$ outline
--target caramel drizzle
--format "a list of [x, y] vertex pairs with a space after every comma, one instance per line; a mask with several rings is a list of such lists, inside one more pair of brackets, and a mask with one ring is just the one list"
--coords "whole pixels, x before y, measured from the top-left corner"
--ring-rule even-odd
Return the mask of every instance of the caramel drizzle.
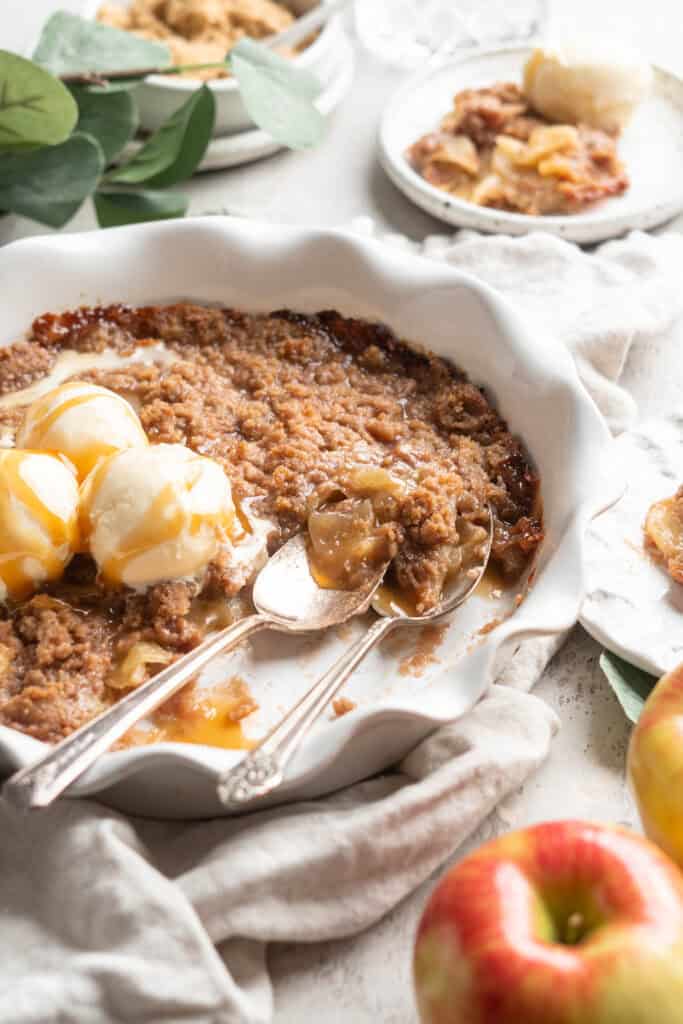
[[[122, 585], [126, 571], [134, 560], [152, 549], [177, 540], [186, 532], [195, 537], [204, 526], [212, 527], [218, 539], [222, 535], [227, 538], [231, 537], [235, 516], [230, 512], [220, 512], [212, 515], [192, 513], [185, 509], [179, 501], [175, 484], [169, 482], [159, 492], [145, 514], [141, 523], [135, 527], [122, 539], [120, 551], [108, 558], [100, 567], [102, 577], [111, 584]], [[88, 539], [96, 527], [91, 514], [87, 510], [103, 482], [109, 467], [109, 459], [98, 466], [88, 480], [83, 495], [81, 519], [83, 534]], [[196, 467], [194, 477], [183, 483], [188, 493], [194, 487], [201, 472], [200, 467]]]
[[[46, 450], [45, 441], [51, 429], [60, 418], [71, 410], [108, 396], [99, 391], [67, 397], [69, 391], [82, 387], [84, 383], [76, 381], [62, 385], [59, 389], [64, 397], [52, 409], [50, 406], [54, 397], [54, 392], [48, 393], [36, 402], [32, 416], [33, 422], [29, 429], [30, 443], [35, 448]], [[76, 466], [82, 479], [93, 469], [98, 460], [120, 450], [119, 446], [101, 442], [91, 443], [85, 451], [70, 453], [69, 456]], [[128, 418], [140, 433], [142, 441], [144, 434], [135, 414], [128, 404], [112, 391], [111, 397], [118, 399]]]
[[[0, 521], [13, 523], [11, 534], [5, 531], [0, 534], [0, 576], [12, 598], [21, 599], [31, 593], [35, 585], [34, 579], [25, 569], [26, 560], [38, 561], [48, 578], [55, 578], [61, 575], [65, 562], [53, 550], [67, 544], [69, 551], [77, 545], [77, 518], [66, 522], [45, 505], [21, 476], [20, 469], [22, 463], [31, 452], [12, 450], [0, 451]], [[20, 517], [12, 507], [14, 500], [23, 506], [37, 526], [33, 528]]]

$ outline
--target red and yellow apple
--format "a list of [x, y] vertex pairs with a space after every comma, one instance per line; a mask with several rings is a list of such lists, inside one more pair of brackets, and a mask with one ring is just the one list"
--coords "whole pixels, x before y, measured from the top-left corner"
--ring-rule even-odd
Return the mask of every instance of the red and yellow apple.
[[480, 848], [449, 871], [432, 894], [417, 931], [414, 959], [416, 993], [422, 1024], [681, 1024], [683, 1020], [683, 875], [652, 843], [626, 830], [581, 822], [550, 822], [502, 837]]
[[[661, 679], [648, 698], [631, 738], [628, 757], [629, 773], [645, 833], [683, 867], [683, 666], [679, 666]], [[683, 1022], [683, 1007], [680, 1016]]]

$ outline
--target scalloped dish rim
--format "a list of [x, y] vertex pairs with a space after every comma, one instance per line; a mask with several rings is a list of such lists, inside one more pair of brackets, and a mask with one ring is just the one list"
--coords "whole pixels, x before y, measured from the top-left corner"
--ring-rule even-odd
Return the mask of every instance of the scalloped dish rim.
[[[489, 322], [494, 349], [487, 357], [469, 343], [472, 359], [507, 360], [506, 387], [533, 390], [534, 402], [521, 403], [529, 417], [538, 416], [533, 404], [557, 417], [553, 429], [528, 440], [532, 458], [536, 442], [565, 455], [557, 486], [568, 500], [556, 499], [532, 591], [518, 610], [458, 663], [460, 685], [455, 708], [444, 670], [421, 694], [421, 709], [393, 696], [381, 705], [361, 707], [314, 730], [293, 761], [278, 801], [331, 791], [388, 766], [440, 724], [455, 720], [484, 694], [502, 649], [521, 635], [555, 634], [575, 624], [584, 590], [583, 545], [586, 523], [618, 496], [600, 493], [596, 484], [611, 439], [605, 423], [580, 382], [569, 352], [552, 339], [539, 339], [499, 295], [472, 277], [445, 265], [337, 230], [285, 227], [223, 217], [202, 217], [86, 233], [35, 237], [13, 243], [0, 250], [0, 292], [5, 294], [11, 330], [3, 329], [0, 346], [17, 339], [29, 328], [32, 317], [42, 312], [107, 301], [168, 302], [182, 298], [168, 282], [184, 281], [184, 299], [216, 304], [229, 271], [255, 293], [270, 267], [279, 270], [267, 297], [244, 297], [242, 309], [337, 307], [341, 313], [385, 321], [401, 335], [400, 323], [409, 315], [424, 325], [422, 341], [430, 349], [429, 336], [448, 335], [442, 309], [476, 310]], [[160, 816], [193, 817], [222, 813], [212, 799], [218, 774], [241, 758], [241, 751], [167, 743], [106, 754], [69, 792], [80, 797], [116, 788], [106, 800], [123, 809]], [[40, 741], [0, 725], [0, 763], [15, 769], [29, 764], [44, 747]], [[144, 788], [152, 784], [152, 795], [135, 797], [135, 774], [146, 772]], [[17, 287], [31, 269], [32, 291], [17, 302]], [[170, 770], [166, 805], [157, 807], [153, 792], [165, 792], [163, 775]], [[455, 360], [468, 371], [467, 342], [462, 339]], [[225, 304], [239, 304], [234, 295], [225, 294]], [[486, 383], [481, 373], [471, 373], [475, 382]], [[130, 281], [127, 295], [117, 281]], [[492, 389], [499, 405], [504, 395]], [[66, 289], [64, 301], [55, 300]]]

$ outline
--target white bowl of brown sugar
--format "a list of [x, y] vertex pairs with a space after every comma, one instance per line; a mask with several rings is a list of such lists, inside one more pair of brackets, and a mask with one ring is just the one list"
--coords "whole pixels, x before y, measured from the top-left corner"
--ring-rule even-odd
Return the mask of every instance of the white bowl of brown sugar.
[[[393, 765], [431, 731], [462, 716], [478, 701], [521, 636], [556, 634], [575, 623], [584, 589], [583, 552], [586, 523], [614, 497], [600, 492], [610, 440], [606, 426], [579, 381], [571, 355], [551, 337], [539, 337], [497, 293], [460, 271], [347, 233], [208, 217], [22, 240], [0, 250], [0, 444], [14, 445], [24, 410], [39, 388], [75, 377], [106, 387], [132, 402], [151, 444], [180, 444], [221, 462], [259, 540], [254, 523], [270, 522], [272, 552], [291, 530], [305, 530], [310, 499], [355, 463], [407, 480], [408, 491], [395, 490], [399, 546], [450, 544], [445, 504], [466, 515], [478, 500], [477, 477], [496, 508], [495, 575], [446, 622], [397, 635], [370, 655], [298, 750], [276, 799], [284, 801], [328, 793]], [[78, 550], [60, 579], [0, 608], [0, 770], [25, 767], [54, 742], [116, 700], [131, 651], [140, 654], [126, 687], [145, 679], [145, 659], [168, 660], [249, 606], [249, 584], [217, 566], [204, 593], [177, 579], [148, 590], [105, 588], [89, 555]], [[372, 621], [373, 612], [321, 636], [263, 633], [229, 657], [216, 659], [199, 679], [117, 750], [106, 753], [70, 791], [71, 796], [92, 795], [128, 812], [181, 819], [226, 814], [216, 795], [216, 782]], [[404, 563], [410, 583], [414, 560]]]
[[[188, 2], [182, 5], [170, 3], [160, 4], [154, 0], [88, 0], [84, 10], [84, 17], [99, 18], [112, 26], [153, 38], [169, 46], [174, 64], [196, 64], [220, 61], [241, 36], [247, 35], [258, 40], [281, 31], [325, 0], [243, 0], [227, 5], [219, 27], [209, 19], [205, 4]], [[215, 136], [227, 136], [255, 128], [246, 110], [236, 80], [225, 73], [199, 71], [180, 76], [150, 75], [135, 91], [140, 118], [140, 127], [145, 131], [155, 131], [181, 106], [203, 81], [208, 81], [216, 102]], [[312, 39], [308, 40], [289, 56], [297, 66], [314, 74], [324, 89], [339, 71], [337, 55], [343, 45], [344, 35], [339, 16], [330, 19]]]

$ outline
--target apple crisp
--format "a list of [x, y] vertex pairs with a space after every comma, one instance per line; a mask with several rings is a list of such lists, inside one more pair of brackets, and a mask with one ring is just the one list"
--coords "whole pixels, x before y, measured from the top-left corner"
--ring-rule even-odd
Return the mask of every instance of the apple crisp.
[[[244, 36], [260, 39], [284, 30], [294, 21], [294, 16], [285, 4], [269, 0], [133, 0], [126, 8], [111, 3], [103, 5], [98, 12], [98, 20], [110, 26], [132, 32], [139, 36], [166, 44], [169, 48], [175, 65], [188, 65], [221, 62], [232, 47]], [[185, 77], [204, 80], [229, 76], [227, 69], [206, 69], [185, 72]]]
[[[247, 543], [256, 523], [265, 525], [271, 553], [295, 533], [307, 530], [325, 562], [337, 539], [351, 568], [368, 549], [392, 558], [390, 583], [421, 613], [437, 604], [447, 579], [458, 573], [476, 539], [486, 535], [490, 506], [495, 521], [491, 560], [502, 575], [513, 581], [525, 570], [542, 538], [537, 478], [522, 443], [514, 437], [481, 388], [446, 361], [406, 345], [385, 326], [344, 317], [333, 311], [304, 315], [285, 310], [265, 315], [181, 303], [169, 306], [88, 308], [36, 318], [28, 338], [0, 351], [0, 434], [11, 445], [25, 408], [7, 401], [72, 360], [80, 360], [78, 378], [112, 390], [133, 404], [151, 444], [181, 444], [220, 463], [229, 478]], [[199, 643], [205, 633], [249, 612], [249, 575], [221, 554], [213, 560], [202, 583], [178, 579], [139, 590], [105, 584], [89, 554], [76, 554], [60, 580], [43, 586], [33, 598], [0, 608], [0, 721], [46, 741], [59, 740], [178, 655]], [[83, 371], [85, 354], [95, 367]]]
[[465, 90], [455, 95], [453, 108], [442, 120], [439, 130], [426, 134], [408, 149], [407, 158], [416, 171], [431, 185], [477, 205], [532, 215], [571, 214], [598, 200], [623, 193], [629, 184], [625, 169], [618, 157], [615, 138], [605, 132], [584, 125], [553, 124], [534, 111], [518, 86], [512, 83], [499, 83], [491, 87]]
[[645, 524], [645, 538], [647, 547], [665, 566], [670, 576], [675, 582], [683, 584], [683, 485], [673, 496], [654, 503], [649, 510]]

